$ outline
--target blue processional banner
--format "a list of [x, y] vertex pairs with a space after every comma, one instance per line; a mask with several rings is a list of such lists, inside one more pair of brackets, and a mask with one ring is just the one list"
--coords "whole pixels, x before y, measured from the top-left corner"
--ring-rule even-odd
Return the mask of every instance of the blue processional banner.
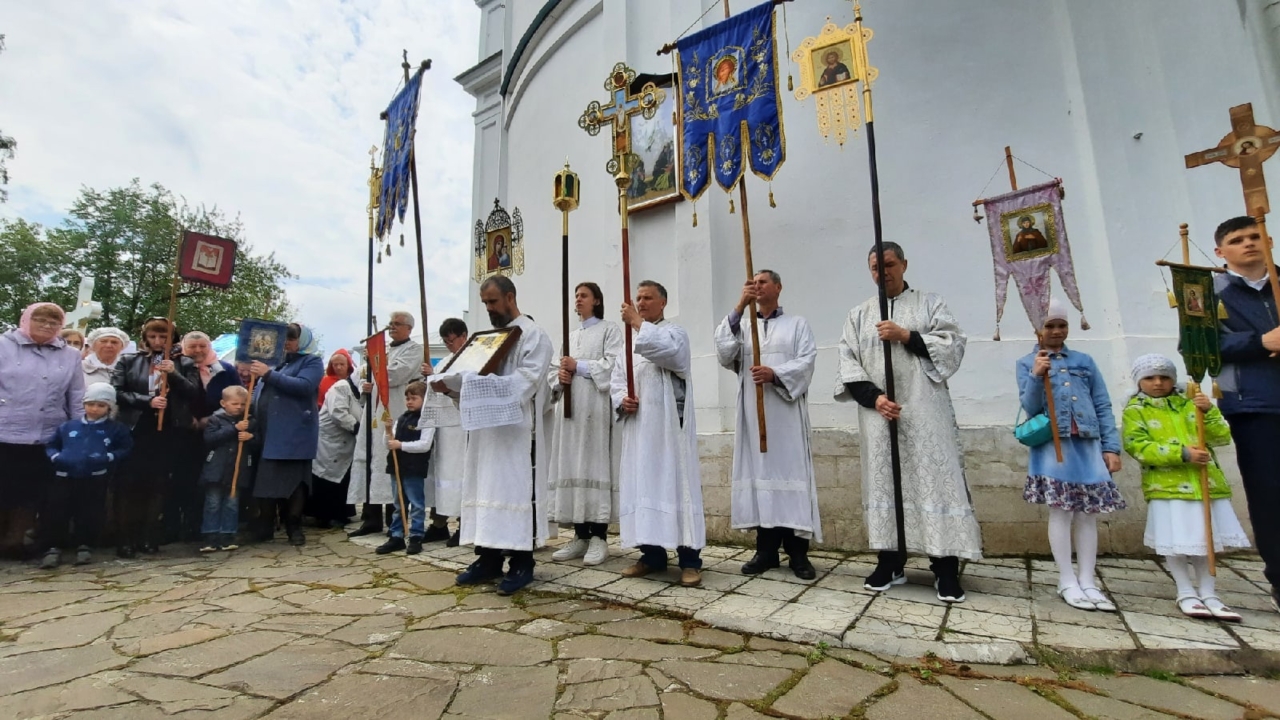
[[420, 68], [393, 99], [386, 110], [386, 124], [381, 181], [379, 189], [379, 204], [374, 233], [380, 238], [388, 234], [395, 219], [403, 223], [407, 207], [410, 184], [410, 162], [414, 128], [418, 112], [421, 83], [424, 71]]
[[682, 127], [680, 187], [684, 196], [695, 201], [707, 188], [710, 174], [725, 191], [729, 191], [745, 171], [744, 149], [752, 171], [765, 180], [771, 179], [785, 159], [781, 101], [777, 88], [773, 2], [766, 2], [678, 41], [679, 91]]

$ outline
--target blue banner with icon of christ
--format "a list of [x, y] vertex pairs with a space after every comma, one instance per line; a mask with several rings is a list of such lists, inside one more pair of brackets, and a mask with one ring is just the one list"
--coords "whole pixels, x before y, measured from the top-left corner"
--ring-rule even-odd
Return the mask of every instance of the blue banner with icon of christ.
[[390, 232], [393, 221], [397, 218], [403, 223], [407, 207], [410, 184], [410, 157], [418, 108], [423, 70], [419, 69], [393, 99], [386, 110], [386, 124], [381, 182], [379, 190], [379, 204], [375, 227], [375, 235], [381, 239]]
[[682, 39], [676, 42], [680, 75], [679, 97], [682, 126], [680, 187], [685, 196], [694, 201], [706, 190], [711, 174], [722, 188], [729, 191], [745, 171], [743, 156], [746, 152], [751, 169], [762, 178], [771, 179], [784, 160], [781, 101], [777, 89], [773, 4], [767, 1], [749, 10]]

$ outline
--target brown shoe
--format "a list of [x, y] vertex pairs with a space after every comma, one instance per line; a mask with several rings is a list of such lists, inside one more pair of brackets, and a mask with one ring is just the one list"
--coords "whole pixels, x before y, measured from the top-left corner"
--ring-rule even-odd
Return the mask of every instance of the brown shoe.
[[624, 569], [621, 574], [625, 577], [642, 577], [651, 573], [652, 569], [642, 562], [638, 561], [632, 565]]
[[702, 581], [701, 570], [692, 568], [683, 568], [681, 574], [681, 585], [688, 587], [694, 587], [700, 585]]

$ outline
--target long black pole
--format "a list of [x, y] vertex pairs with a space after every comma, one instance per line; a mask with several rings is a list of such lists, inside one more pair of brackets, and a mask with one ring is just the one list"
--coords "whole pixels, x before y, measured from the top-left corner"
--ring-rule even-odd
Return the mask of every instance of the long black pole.
[[[880, 280], [877, 284], [881, 321], [889, 321], [889, 301], [883, 279], [885, 263], [875, 136], [873, 122], [866, 123], [875, 248]], [[897, 420], [889, 420], [890, 451], [893, 482], [898, 551], [904, 558], [907, 552], [905, 529], [900, 451]], [[884, 340], [885, 396], [892, 403], [895, 399], [895, 387], [892, 360], [892, 341]]]
[[[365, 505], [371, 504], [371, 487], [373, 458], [372, 453], [373, 423], [373, 398], [365, 396], [364, 400], [365, 406], [365, 417], [364, 421], [366, 461], [364, 466], [365, 482]], [[376, 332], [373, 308], [373, 293], [375, 253], [375, 241], [371, 210], [370, 231], [368, 241], [367, 307], [367, 332], [366, 337], [370, 337]], [[372, 371], [366, 346], [365, 356], [366, 382], [373, 382]]]

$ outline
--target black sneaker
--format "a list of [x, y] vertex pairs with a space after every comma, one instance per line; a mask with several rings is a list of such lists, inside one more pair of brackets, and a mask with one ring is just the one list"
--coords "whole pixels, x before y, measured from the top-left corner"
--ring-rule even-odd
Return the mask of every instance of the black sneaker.
[[74, 563], [76, 565], [85, 565], [92, 562], [92, 558], [91, 549], [85, 545], [81, 545], [77, 550], [77, 552]]
[[941, 601], [947, 603], [961, 603], [965, 601], [966, 597], [960, 583], [958, 574], [945, 573], [936, 575], [935, 583], [934, 584], [937, 598]]
[[789, 563], [790, 568], [798, 579], [807, 580], [812, 580], [816, 578], [816, 569], [805, 555], [800, 557], [791, 559]]
[[381, 545], [376, 548], [375, 552], [380, 555], [385, 555], [394, 552], [406, 549], [406, 544], [403, 538], [396, 537], [392, 537]]
[[383, 532], [383, 525], [380, 523], [362, 523], [356, 530], [352, 531], [347, 534], [349, 538], [353, 538]]
[[305, 535], [301, 529], [298, 529], [288, 535], [288, 541], [290, 545], [298, 547], [306, 545], [306, 540]]
[[137, 554], [134, 547], [130, 545], [119, 545], [116, 552], [118, 558], [125, 559], [135, 559]]
[[878, 564], [875, 569], [866, 579], [864, 583], [864, 589], [880, 592], [886, 591], [892, 586], [906, 583], [905, 573], [901, 567], [894, 568], [883, 564]]
[[407, 555], [415, 555], [421, 553], [423, 548], [423, 539], [415, 536], [411, 536], [408, 541], [407, 546], [405, 550]]
[[447, 526], [443, 526], [429, 525], [421, 539], [423, 543], [428, 543], [446, 541], [450, 538], [450, 534], [448, 530]]
[[446, 547], [455, 547], [459, 546], [460, 542], [460, 530], [456, 530], [449, 538], [446, 542]]

